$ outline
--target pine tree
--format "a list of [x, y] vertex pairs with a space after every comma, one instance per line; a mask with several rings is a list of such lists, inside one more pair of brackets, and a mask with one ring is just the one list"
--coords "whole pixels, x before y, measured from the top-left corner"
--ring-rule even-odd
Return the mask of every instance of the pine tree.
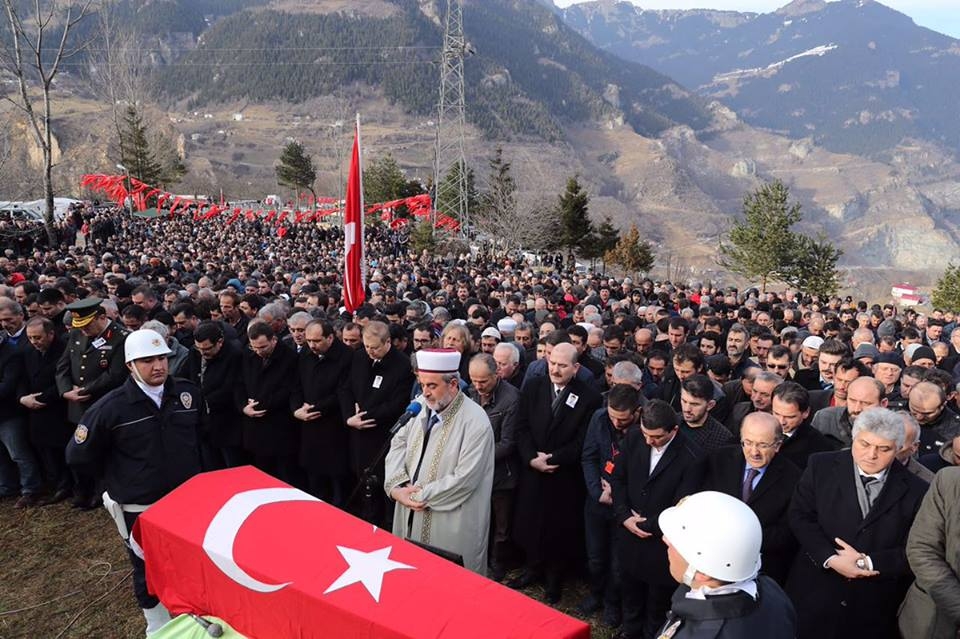
[[299, 194], [305, 189], [315, 196], [314, 184], [317, 176], [311, 155], [307, 153], [301, 143], [293, 141], [286, 145], [281, 153], [278, 164], [275, 169], [278, 183], [293, 189]]
[[567, 251], [568, 263], [573, 263], [573, 259], [576, 252], [589, 245], [590, 237], [593, 231], [593, 226], [588, 215], [589, 196], [582, 188], [576, 175], [568, 179], [565, 191], [560, 197], [557, 209], [560, 221], [557, 240], [558, 247]]
[[793, 263], [798, 238], [790, 228], [801, 219], [800, 204], [788, 204], [789, 190], [780, 180], [761, 186], [745, 198], [743, 208], [743, 219], [735, 221], [729, 233], [729, 243], [721, 243], [719, 264], [750, 279], [759, 278], [761, 290], [765, 292], [769, 281], [782, 279]]
[[840, 287], [841, 272], [836, 266], [843, 252], [835, 247], [824, 234], [820, 234], [816, 240], [803, 235], [796, 236], [792, 251], [793, 257], [790, 264], [784, 269], [783, 279], [785, 283], [810, 295], [814, 295], [824, 300], [837, 293]]
[[134, 105], [130, 105], [125, 112], [121, 136], [122, 144], [121, 162], [128, 172], [130, 176], [152, 186], [163, 186], [162, 176], [163, 172], [162, 167], [155, 157], [150, 144], [147, 127], [141, 114]]
[[[381, 158], [376, 159], [368, 163], [363, 172], [364, 203], [369, 204], [381, 203], [416, 196], [425, 192], [423, 186], [416, 180], [408, 180], [396, 160], [389, 154]], [[405, 216], [406, 211], [397, 211], [397, 215], [401, 217]]]
[[605, 255], [616, 247], [620, 238], [620, 233], [613, 225], [610, 217], [606, 216], [599, 226], [595, 228], [588, 239], [589, 245], [584, 255], [592, 260], [600, 259], [604, 259], [604, 268], [606, 260]]
[[960, 312], [960, 264], [949, 264], [939, 279], [932, 293], [932, 301], [934, 306], [946, 310], [950, 310], [956, 312]]
[[652, 244], [646, 240], [642, 240], [637, 225], [632, 225], [626, 234], [621, 236], [615, 247], [607, 251], [604, 258], [606, 261], [619, 266], [629, 273], [642, 274], [649, 272], [654, 266], [656, 258]]

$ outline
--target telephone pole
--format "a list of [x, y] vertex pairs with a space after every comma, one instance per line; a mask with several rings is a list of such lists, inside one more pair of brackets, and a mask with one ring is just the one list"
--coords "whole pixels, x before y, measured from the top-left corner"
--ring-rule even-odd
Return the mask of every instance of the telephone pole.
[[[431, 221], [435, 230], [438, 211], [459, 220], [461, 234], [468, 235], [469, 221], [467, 169], [465, 158], [465, 110], [464, 59], [468, 51], [463, 29], [463, 0], [446, 0], [444, 39], [440, 72], [440, 91], [436, 127], [433, 212]], [[445, 183], [444, 178], [453, 170], [457, 178]]]

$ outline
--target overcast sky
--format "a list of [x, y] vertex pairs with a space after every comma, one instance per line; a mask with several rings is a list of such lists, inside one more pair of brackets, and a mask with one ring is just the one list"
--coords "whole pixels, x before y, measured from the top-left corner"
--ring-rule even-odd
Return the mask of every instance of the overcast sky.
[[[882, 3], [913, 18], [916, 23], [960, 39], [960, 0], [883, 0]], [[645, 9], [676, 9], [705, 8], [760, 12], [771, 12], [788, 3], [788, 0], [631, 0], [635, 4]], [[554, 0], [558, 6], [568, 6], [576, 0]]]

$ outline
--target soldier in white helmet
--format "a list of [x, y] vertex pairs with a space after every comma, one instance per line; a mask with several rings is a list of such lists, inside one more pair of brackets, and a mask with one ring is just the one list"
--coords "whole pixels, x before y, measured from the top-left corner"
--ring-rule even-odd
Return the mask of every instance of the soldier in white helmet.
[[762, 531], [758, 518], [744, 502], [724, 493], [705, 491], [690, 496], [660, 514], [659, 523], [668, 552], [670, 573], [681, 585], [673, 595], [667, 621], [658, 635], [658, 639], [793, 639], [796, 634], [796, 614], [790, 601], [774, 580], [760, 575]]
[[[103, 396], [84, 413], [67, 448], [67, 461], [73, 467], [103, 478], [106, 491], [103, 495], [104, 505], [113, 518], [129, 550], [129, 533], [137, 517], [151, 505], [186, 480], [201, 471], [199, 436], [202, 401], [198, 387], [189, 380], [169, 378], [167, 356], [170, 352], [164, 339], [154, 331], [143, 329], [130, 333], [124, 344], [126, 365], [130, 373], [124, 384]], [[129, 554], [134, 570], [134, 593], [147, 621], [147, 637], [171, 619], [167, 610], [147, 589], [144, 562], [130, 549]]]

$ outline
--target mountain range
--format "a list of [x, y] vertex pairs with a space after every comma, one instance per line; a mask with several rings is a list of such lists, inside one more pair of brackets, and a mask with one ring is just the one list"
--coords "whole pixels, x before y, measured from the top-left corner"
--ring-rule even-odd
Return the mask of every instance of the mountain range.
[[688, 11], [645, 11], [631, 3], [602, 0], [573, 5], [561, 11], [564, 20], [600, 48], [631, 61], [649, 65], [705, 97], [720, 99], [748, 123], [795, 137], [808, 137], [834, 151], [862, 154], [884, 154], [907, 137], [932, 141], [956, 152], [960, 147], [960, 120], [956, 117], [960, 93], [960, 74], [960, 41], [916, 25], [909, 17], [872, 0], [795, 0], [774, 13], [760, 14], [702, 10]]

